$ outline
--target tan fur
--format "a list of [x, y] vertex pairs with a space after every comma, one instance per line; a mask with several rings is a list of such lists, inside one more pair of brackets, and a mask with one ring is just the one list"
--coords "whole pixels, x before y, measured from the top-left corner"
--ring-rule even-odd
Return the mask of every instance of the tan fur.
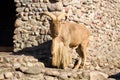
[[[61, 15], [56, 16], [52, 14], [47, 12], [48, 13], [43, 13], [49, 16], [53, 19], [50, 25], [51, 34], [52, 40], [52, 46], [51, 50], [52, 56], [52, 65], [57, 67], [59, 68], [63, 68], [65, 69], [72, 61], [72, 53], [69, 52], [70, 48], [76, 48], [76, 50], [80, 57], [82, 57], [82, 63], [81, 63], [81, 59], [79, 59], [77, 65], [73, 68], [78, 69], [80, 67], [80, 63], [81, 65], [81, 67], [84, 68], [86, 60], [87, 54], [86, 49], [88, 45], [89, 41], [90, 32], [88, 30], [85, 26], [86, 25], [80, 24], [79, 24], [72, 22], [62, 21], [61, 18], [66, 15], [65, 13], [59, 14]], [[81, 53], [82, 50], [82, 55]]]
[[53, 41], [52, 44], [52, 53], [51, 51], [52, 55], [52, 65], [57, 67], [60, 68], [66, 68], [69, 64], [70, 63], [72, 62], [71, 58], [72, 60], [71, 56], [72, 57], [71, 55], [73, 54], [69, 55], [68, 51], [69, 49], [64, 46], [63, 42], [62, 42], [58, 40], [56, 40], [60, 38], [56, 38], [51, 41]]

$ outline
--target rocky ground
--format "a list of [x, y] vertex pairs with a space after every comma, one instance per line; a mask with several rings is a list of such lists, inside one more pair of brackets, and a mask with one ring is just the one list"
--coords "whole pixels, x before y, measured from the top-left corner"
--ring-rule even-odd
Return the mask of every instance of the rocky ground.
[[94, 61], [94, 58], [92, 61], [89, 57], [88, 59], [86, 67], [84, 70], [78, 70], [68, 69], [66, 70], [54, 68], [50, 67], [50, 65], [45, 66], [45, 62], [51, 62], [49, 61], [44, 62], [40, 60], [44, 58], [46, 58], [44, 59], [49, 60], [47, 56], [48, 55], [40, 55], [36, 54], [32, 55], [22, 54], [19, 53], [19, 54], [11, 52], [0, 52], [0, 80], [120, 80], [120, 57], [119, 59], [115, 61], [113, 60], [115, 62], [110, 61], [111, 58], [108, 59], [108, 65], [104, 59], [103, 58], [103, 62], [98, 62], [100, 58], [98, 58], [98, 61]]
[[[44, 0], [34, 0], [35, 1], [41, 1], [37, 3], [30, 2], [33, 0], [31, 0], [15, 0], [17, 9], [15, 10], [20, 14], [17, 14], [18, 19], [16, 21], [16, 28], [14, 32], [15, 36], [13, 37], [14, 39], [14, 51], [16, 52], [26, 47], [28, 47], [37, 46], [45, 41], [49, 40], [49, 34], [46, 32], [49, 28], [49, 24], [47, 20], [42, 20], [40, 17], [40, 13], [46, 11], [54, 12], [55, 11], [65, 11], [68, 15], [68, 21], [74, 21], [78, 23], [84, 23], [86, 26], [90, 31], [91, 32], [90, 43], [88, 50], [88, 56], [85, 69], [83, 70], [76, 70], [70, 69], [66, 70], [54, 68], [50, 66], [51, 64], [51, 59], [48, 48], [49, 45], [44, 45], [48, 47], [43, 48], [43, 45], [40, 45], [41, 49], [35, 47], [35, 51], [31, 48], [24, 53], [19, 52], [21, 53], [5, 52], [0, 52], [0, 80], [120, 80], [120, 27], [120, 0], [69, 0], [72, 1], [66, 0], [61, 0], [64, 2], [50, 3], [44, 3]], [[43, 18], [45, 19], [45, 15]]]

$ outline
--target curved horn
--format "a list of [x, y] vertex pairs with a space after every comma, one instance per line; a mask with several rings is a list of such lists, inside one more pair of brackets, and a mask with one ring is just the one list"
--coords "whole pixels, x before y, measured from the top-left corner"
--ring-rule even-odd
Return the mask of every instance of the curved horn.
[[58, 16], [58, 20], [61, 20], [62, 16], [63, 17], [68, 15], [66, 13], [62, 13]]
[[47, 12], [43, 12], [43, 14], [45, 14], [52, 18], [54, 20], [56, 20], [56, 16], [51, 13]]

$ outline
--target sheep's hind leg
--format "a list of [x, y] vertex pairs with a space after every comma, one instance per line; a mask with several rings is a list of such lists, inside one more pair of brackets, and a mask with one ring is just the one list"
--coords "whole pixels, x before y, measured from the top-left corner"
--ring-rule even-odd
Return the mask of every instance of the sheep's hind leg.
[[74, 68], [75, 69], [79, 69], [81, 62], [81, 55], [82, 57], [81, 52], [82, 54], [81, 50], [81, 46], [80, 45], [76, 48], [76, 52], [79, 54], [79, 58], [77, 63]]
[[82, 57], [81, 68], [84, 69], [85, 67], [86, 59], [87, 57], [86, 48], [85, 44], [83, 47], [83, 44], [81, 49], [82, 51]]
[[85, 67], [85, 65], [87, 57], [87, 49], [89, 42], [89, 37], [88, 39], [84, 41], [81, 45], [82, 57], [81, 68], [84, 69]]
[[[79, 55], [79, 59], [77, 64], [74, 69], [78, 69], [79, 67], [83, 69], [84, 69], [87, 56], [86, 47], [87, 49], [88, 43], [89, 42], [85, 42], [78, 46], [77, 50], [76, 48], [76, 51]], [[82, 56], [82, 61], [81, 59]], [[81, 65], [80, 66], [80, 64], [81, 64]]]

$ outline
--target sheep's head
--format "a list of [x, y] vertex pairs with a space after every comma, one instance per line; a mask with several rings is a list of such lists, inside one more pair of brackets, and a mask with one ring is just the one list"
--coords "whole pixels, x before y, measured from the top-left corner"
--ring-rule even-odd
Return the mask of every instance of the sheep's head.
[[62, 17], [66, 16], [66, 14], [64, 13], [59, 14], [61, 15], [52, 15], [54, 14], [47, 12], [42, 13], [45, 14], [49, 16], [52, 20], [51, 25], [50, 27], [51, 31], [53, 37], [57, 37], [58, 36], [60, 31], [61, 23], [62, 19], [61, 21]]

